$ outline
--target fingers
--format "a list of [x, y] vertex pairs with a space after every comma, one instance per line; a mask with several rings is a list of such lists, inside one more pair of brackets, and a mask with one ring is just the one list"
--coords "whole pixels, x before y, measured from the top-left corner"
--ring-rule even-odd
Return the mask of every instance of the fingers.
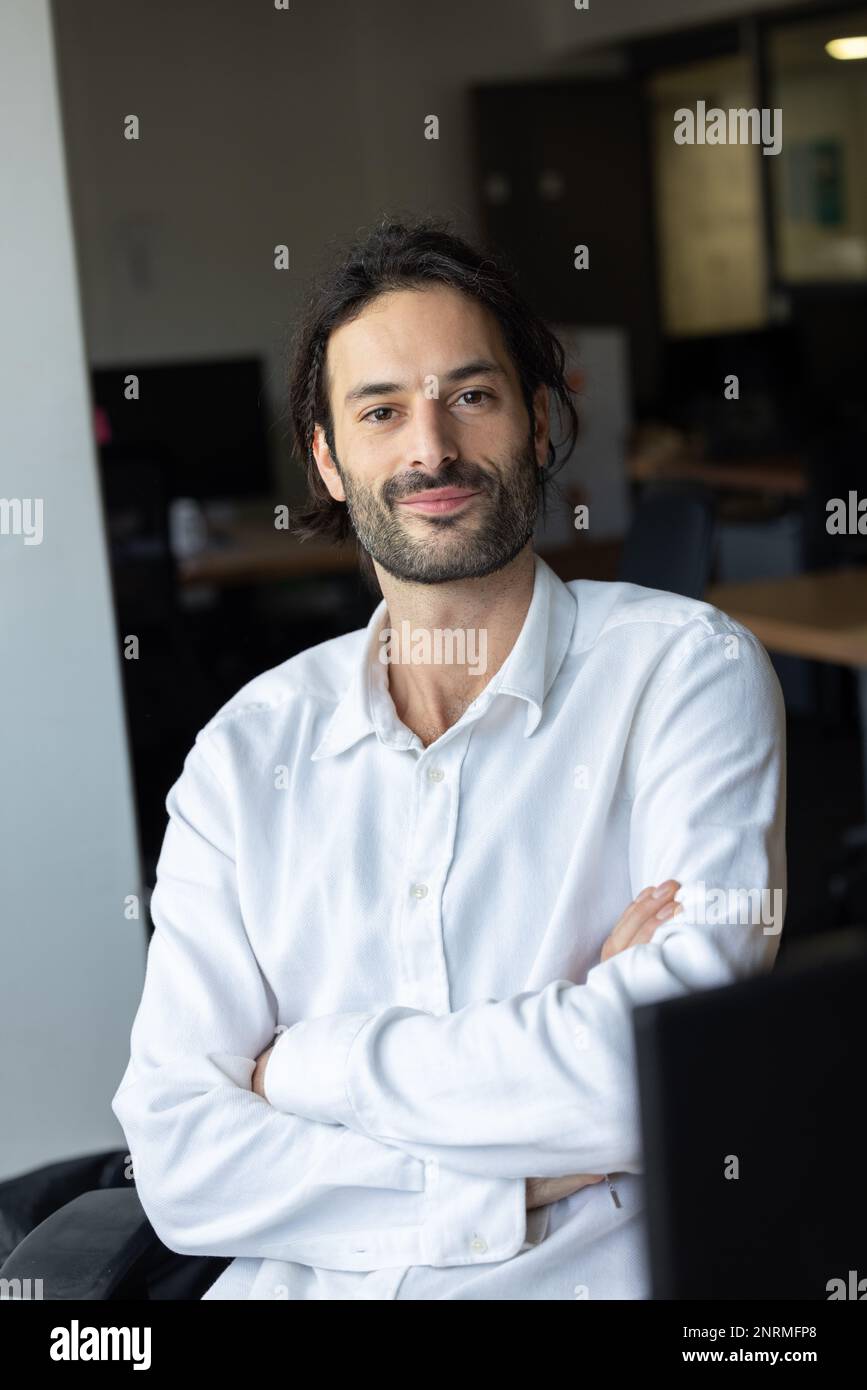
[[651, 887], [644, 889], [622, 914], [611, 933], [606, 944], [609, 954], [613, 954], [631, 944], [636, 934], [648, 924], [652, 923], [654, 931], [656, 925], [665, 919], [656, 915], [671, 905], [678, 886], [674, 880], [669, 880], [655, 888]]
[[680, 886], [678, 880], [670, 879], [657, 886], [650, 886], [642, 890], [624, 912], [604, 944], [601, 956], [602, 961], [630, 946], [650, 941], [661, 924], [682, 910], [682, 906], [673, 899]]
[[560, 1200], [588, 1185], [595, 1184], [604, 1180], [604, 1175], [586, 1174], [574, 1174], [561, 1177], [537, 1178], [526, 1179], [526, 1205], [528, 1209]]

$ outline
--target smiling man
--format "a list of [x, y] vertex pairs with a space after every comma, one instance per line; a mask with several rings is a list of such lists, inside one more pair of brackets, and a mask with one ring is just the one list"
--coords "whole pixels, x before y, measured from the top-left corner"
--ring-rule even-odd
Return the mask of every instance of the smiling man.
[[[707, 604], [623, 583], [561, 582], [531, 547], [537, 510], [557, 461], [548, 419], [556, 400], [571, 444], [577, 424], [558, 341], [520, 299], [506, 270], [437, 223], [385, 223], [347, 253], [316, 291], [299, 332], [289, 388], [296, 445], [306, 463], [311, 502], [298, 524], [304, 535], [358, 540], [365, 571], [382, 596], [366, 628], [317, 645], [250, 681], [200, 731], [166, 803], [170, 815], [151, 904], [154, 929], [128, 1067], [112, 1104], [132, 1148], [138, 1195], [158, 1235], [173, 1251], [231, 1259], [204, 1297], [218, 1299], [646, 1299], [642, 1161], [631, 1013], [633, 1005], [706, 988], [771, 968], [779, 945], [779, 925], [704, 911], [699, 889], [751, 895], [784, 888], [784, 708], [766, 653], [747, 631]], [[383, 632], [427, 636], [428, 659], [381, 658]]]

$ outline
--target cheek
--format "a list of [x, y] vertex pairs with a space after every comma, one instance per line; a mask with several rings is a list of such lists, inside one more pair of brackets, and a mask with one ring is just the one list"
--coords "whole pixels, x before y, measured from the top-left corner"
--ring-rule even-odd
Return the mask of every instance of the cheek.
[[355, 469], [346, 477], [345, 488], [349, 502], [357, 508], [381, 511], [385, 506], [383, 499], [383, 488], [396, 470], [370, 469], [360, 468], [356, 465]]
[[509, 452], [513, 431], [511, 422], [501, 414], [497, 417], [479, 418], [467, 421], [459, 431], [457, 436], [460, 447], [465, 451], [475, 450], [486, 457], [494, 458], [503, 457]]

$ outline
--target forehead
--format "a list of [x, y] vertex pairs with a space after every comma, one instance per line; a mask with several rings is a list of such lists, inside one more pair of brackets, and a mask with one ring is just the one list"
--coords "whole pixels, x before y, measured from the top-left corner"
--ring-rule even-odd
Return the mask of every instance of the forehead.
[[494, 314], [478, 301], [446, 285], [386, 292], [379, 296], [355, 318], [336, 329], [329, 338], [326, 356], [327, 379], [334, 404], [339, 407], [346, 391], [363, 378], [374, 376], [410, 386], [419, 384], [427, 375], [444, 373], [459, 362], [478, 357], [492, 357], [515, 383], [518, 379]]

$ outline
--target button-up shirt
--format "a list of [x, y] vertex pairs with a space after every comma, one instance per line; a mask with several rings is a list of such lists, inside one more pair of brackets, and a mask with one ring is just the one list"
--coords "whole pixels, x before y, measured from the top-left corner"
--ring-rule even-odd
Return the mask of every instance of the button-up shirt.
[[[150, 907], [154, 927], [128, 1065], [112, 1104], [129, 1143], [138, 1195], [158, 1237], [175, 1252], [234, 1257], [204, 1298], [323, 1299], [636, 1299], [650, 1297], [643, 1211], [642, 1152], [631, 1012], [634, 1005], [722, 984], [771, 968], [784, 911], [784, 718], [780, 687], [764, 649], [748, 631], [706, 603], [629, 584], [560, 580], [537, 555], [531, 603], [510, 654], [462, 716], [428, 746], [398, 718], [380, 651], [389, 616], [383, 599], [365, 628], [322, 643], [261, 674], [234, 695], [200, 731], [165, 802], [169, 816]], [[601, 947], [628, 903], [646, 886], [677, 878], [682, 909], [646, 941], [600, 961]], [[527, 1213], [525, 1178], [605, 1173], [603, 1181]], [[250, 1088], [256, 1058], [276, 1036], [261, 1097]]]

